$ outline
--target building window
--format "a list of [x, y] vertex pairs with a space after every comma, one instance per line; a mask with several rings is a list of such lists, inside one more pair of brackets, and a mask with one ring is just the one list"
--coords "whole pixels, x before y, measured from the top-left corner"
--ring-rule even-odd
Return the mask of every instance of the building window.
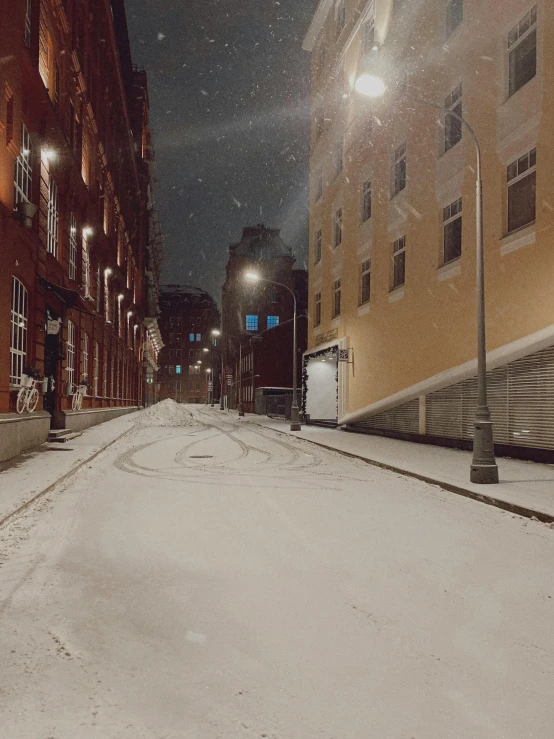
[[169, 343], [173, 343], [175, 339], [175, 334], [170, 332]]
[[96, 272], [96, 310], [99, 315], [101, 313], [102, 299], [101, 291], [102, 279], [102, 269], [100, 264], [98, 262]]
[[453, 113], [458, 116], [462, 116], [462, 86], [460, 83], [445, 100], [445, 109], [449, 112], [445, 113], [444, 124], [444, 152], [448, 151], [456, 145], [462, 138], [462, 123], [460, 119], [449, 113]]
[[360, 305], [370, 302], [370, 260], [368, 259], [363, 262], [360, 267]]
[[99, 343], [95, 341], [94, 345], [93, 366], [93, 392], [95, 397], [97, 397], [99, 393]]
[[337, 210], [335, 215], [334, 234], [334, 245], [335, 247], [339, 246], [342, 242], [343, 218], [343, 211], [342, 207]]
[[170, 375], [175, 374], [175, 366], [173, 365], [169, 365], [169, 366], [168, 370]]
[[321, 167], [317, 170], [316, 189], [316, 202], [322, 197], [323, 191], [323, 168]]
[[269, 315], [271, 316], [267, 316], [267, 329], [272, 328], [280, 324], [280, 320], [279, 316], [273, 315]]
[[460, 198], [448, 206], [443, 209], [443, 264], [446, 264], [461, 257], [462, 243], [462, 199]]
[[340, 35], [345, 26], [346, 22], [346, 15], [345, 0], [340, 0], [337, 9], [337, 37]]
[[193, 349], [189, 349], [189, 358], [192, 359], [194, 358], [194, 351]]
[[449, 37], [463, 21], [463, 0], [446, 0], [446, 36]]
[[537, 8], [536, 6], [508, 33], [509, 71], [509, 96], [513, 95], [536, 75], [537, 63], [537, 54], [536, 50], [537, 42]]
[[343, 171], [344, 167], [344, 141], [341, 139], [337, 144], [335, 152], [335, 167], [337, 176]]
[[341, 279], [337, 279], [339, 280], [334, 281], [333, 290], [333, 310], [332, 317], [334, 318], [340, 315], [341, 309]]
[[87, 333], [83, 333], [83, 339], [82, 362], [82, 374], [84, 378], [89, 379], [89, 337]]
[[317, 292], [315, 296], [315, 300], [314, 323], [314, 327], [318, 327], [321, 323], [321, 292]]
[[24, 35], [25, 45], [30, 48], [31, 42], [31, 26], [32, 0], [26, 0], [26, 11], [25, 20]]
[[394, 163], [393, 178], [392, 197], [394, 197], [403, 190], [405, 189], [406, 185], [406, 144], [404, 144], [395, 151]]
[[70, 215], [69, 254], [69, 279], [76, 280], [77, 251], [77, 224], [75, 216], [72, 212]]
[[534, 222], [536, 215], [536, 148], [510, 164], [507, 169], [508, 195], [508, 233], [516, 230]]
[[22, 125], [22, 135], [20, 152], [15, 162], [14, 185], [14, 207], [20, 202], [30, 202], [32, 195], [32, 146], [30, 137], [25, 125]]
[[12, 93], [8, 86], [6, 86], [6, 125], [5, 129], [6, 137], [5, 139], [7, 147], [13, 140], [14, 138], [14, 98]]
[[371, 218], [372, 210], [372, 201], [371, 180], [367, 180], [367, 181], [363, 183], [362, 190], [362, 222], [364, 222]]
[[253, 331], [258, 332], [258, 315], [248, 314], [250, 315], [246, 315], [246, 319], [245, 323], [246, 331]]
[[173, 349], [169, 349], [169, 359], [173, 359], [174, 357], [174, 351]]
[[75, 325], [68, 319], [67, 330], [67, 358], [66, 362], [67, 394], [70, 395], [74, 393], [75, 371]]
[[58, 195], [58, 188], [53, 178], [49, 175], [48, 204], [47, 235], [47, 251], [57, 257], [58, 247], [58, 231], [59, 215], [58, 204], [59, 200]]
[[405, 284], [405, 268], [406, 246], [406, 237], [404, 236], [393, 243], [393, 270], [392, 289], [399, 288]]
[[195, 335], [194, 333], [190, 333], [189, 336], [189, 340], [190, 342], [194, 342], [195, 340]]
[[86, 298], [90, 298], [90, 260], [89, 247], [86, 234], [82, 233], [82, 280], [84, 295]]
[[176, 365], [176, 374], [181, 374], [181, 365]]
[[90, 166], [89, 149], [88, 136], [86, 132], [83, 132], [82, 138], [81, 157], [81, 173], [84, 184], [88, 186], [90, 183]]
[[12, 277], [11, 323], [10, 340], [10, 384], [19, 386], [26, 362], [27, 344], [28, 300], [28, 295], [27, 291], [23, 285], [16, 277]]
[[202, 334], [198, 333], [196, 335], [196, 340], [197, 342], [201, 342], [201, 335]]
[[103, 358], [103, 393], [104, 397], [108, 397], [108, 353], [107, 349], [104, 349]]
[[316, 232], [315, 245], [315, 252], [314, 263], [316, 264], [320, 262], [322, 257], [322, 230], [320, 229]]
[[49, 70], [50, 66], [49, 39], [46, 24], [43, 14], [41, 12], [39, 26], [39, 73], [47, 90], [49, 87]]

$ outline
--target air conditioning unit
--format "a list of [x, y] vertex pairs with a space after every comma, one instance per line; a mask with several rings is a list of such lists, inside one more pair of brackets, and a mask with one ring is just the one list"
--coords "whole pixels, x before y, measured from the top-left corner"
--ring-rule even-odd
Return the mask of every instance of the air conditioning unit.
[[27, 201], [20, 201], [15, 207], [14, 214], [14, 218], [21, 223], [22, 226], [29, 229], [32, 228], [32, 222], [37, 210], [37, 206]]

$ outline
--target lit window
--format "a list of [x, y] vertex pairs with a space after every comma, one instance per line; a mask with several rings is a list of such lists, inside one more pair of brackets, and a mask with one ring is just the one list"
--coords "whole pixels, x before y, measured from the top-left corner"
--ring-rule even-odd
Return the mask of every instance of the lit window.
[[[445, 113], [444, 124], [444, 152], [448, 151], [456, 145], [462, 138], [462, 122], [457, 116], [462, 116], [463, 109], [462, 106], [462, 86], [461, 84], [445, 99], [445, 109], [450, 112]], [[448, 114], [451, 112], [457, 115], [456, 116]]]
[[446, 36], [448, 37], [453, 33], [463, 20], [463, 0], [447, 0], [446, 7]]
[[190, 342], [194, 342], [195, 340], [195, 335], [194, 333], [190, 333], [189, 336], [189, 340]]
[[371, 218], [372, 210], [372, 197], [371, 180], [367, 180], [363, 185], [362, 190], [362, 222], [364, 222]]
[[272, 316], [267, 316], [267, 329], [272, 328], [278, 325], [279, 325], [280, 320], [279, 316], [271, 315]]
[[405, 285], [405, 269], [406, 247], [406, 238], [404, 236], [393, 243], [393, 263], [392, 290]]
[[370, 302], [370, 288], [371, 266], [369, 258], [363, 262], [360, 267], [360, 305]]
[[536, 148], [510, 164], [507, 169], [508, 195], [508, 229], [509, 233], [534, 222], [536, 217]]
[[32, 146], [30, 137], [26, 128], [22, 123], [22, 132], [20, 152], [15, 162], [14, 183], [14, 206], [21, 202], [30, 202], [32, 195]]
[[459, 199], [443, 209], [443, 234], [443, 263], [445, 264], [457, 259], [461, 256], [462, 244], [462, 199]]
[[246, 315], [246, 319], [245, 324], [246, 331], [258, 331], [258, 315]]
[[181, 374], [181, 365], [176, 365], [175, 371], [176, 369], [176, 374]]
[[334, 282], [333, 289], [333, 311], [332, 316], [333, 318], [339, 316], [341, 311], [341, 280], [339, 279]]
[[196, 340], [197, 342], [201, 342], [201, 335], [202, 334], [198, 333], [196, 335]]
[[513, 95], [536, 75], [537, 67], [537, 8], [536, 6], [508, 33], [509, 67], [509, 96]]
[[394, 164], [392, 188], [392, 197], [396, 196], [396, 195], [406, 188], [406, 145], [404, 144], [395, 150]]
[[12, 277], [11, 329], [10, 336], [10, 383], [14, 385], [20, 384], [26, 360], [27, 344], [28, 300], [28, 295], [27, 291], [21, 282], [16, 278]]

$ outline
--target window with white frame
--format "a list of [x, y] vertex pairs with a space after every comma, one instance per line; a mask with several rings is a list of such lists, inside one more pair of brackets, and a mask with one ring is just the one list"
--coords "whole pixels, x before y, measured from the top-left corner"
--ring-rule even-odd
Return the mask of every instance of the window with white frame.
[[90, 263], [89, 246], [87, 236], [83, 230], [82, 239], [82, 281], [84, 296], [88, 299], [90, 296]]
[[404, 236], [394, 242], [393, 247], [392, 284], [392, 288], [393, 290], [402, 286], [405, 284], [406, 247], [406, 237]]
[[258, 332], [258, 315], [248, 314], [245, 319], [245, 327], [246, 331]]
[[339, 246], [342, 242], [343, 220], [343, 208], [341, 207], [335, 212], [334, 233], [334, 244], [335, 248]]
[[340, 174], [343, 170], [344, 166], [344, 140], [340, 139], [337, 143], [335, 151], [335, 168], [336, 174]]
[[116, 359], [114, 356], [113, 350], [111, 354], [110, 371], [110, 394], [111, 398], [115, 398], [115, 387], [114, 383], [115, 365]]
[[267, 318], [267, 329], [272, 328], [280, 324], [280, 320], [279, 316], [275, 315], [268, 315]]
[[72, 212], [70, 215], [69, 252], [69, 279], [76, 280], [77, 258], [77, 224], [75, 216]]
[[93, 389], [93, 393], [96, 398], [99, 393], [99, 344], [96, 340], [94, 343], [93, 366], [93, 383], [92, 381]]
[[361, 206], [362, 214], [362, 223], [370, 219], [372, 214], [372, 191], [371, 180], [369, 179], [363, 183], [362, 188], [362, 201]]
[[46, 26], [46, 22], [43, 13], [41, 13], [39, 23], [39, 73], [44, 85], [48, 90], [50, 81], [49, 77], [50, 63], [50, 52], [49, 47], [50, 43], [48, 31]]
[[463, 20], [463, 10], [464, 0], [446, 0], [446, 36], [447, 38], [456, 30]]
[[513, 95], [536, 75], [537, 67], [537, 5], [523, 17], [517, 25], [512, 28], [508, 35], [509, 86], [509, 96]]
[[507, 169], [507, 185], [508, 191], [507, 218], [508, 234], [534, 222], [536, 217], [536, 148], [532, 150], [509, 165]]
[[58, 250], [59, 205], [58, 188], [53, 178], [49, 174], [48, 201], [47, 236], [47, 251], [56, 257]]
[[317, 171], [316, 178], [316, 194], [315, 198], [317, 202], [322, 196], [323, 192], [323, 167], [319, 167]]
[[406, 145], [405, 143], [395, 150], [394, 159], [392, 183], [392, 197], [394, 197], [406, 188]]
[[322, 230], [318, 229], [316, 233], [315, 241], [315, 245], [314, 264], [318, 264], [321, 260], [322, 256]]
[[96, 268], [96, 296], [95, 294], [96, 302], [96, 310], [99, 314], [101, 311], [101, 307], [102, 303], [101, 298], [102, 298], [101, 294], [102, 278], [102, 268], [99, 262]]
[[371, 264], [369, 258], [360, 264], [360, 293], [359, 304], [364, 305], [370, 301], [370, 290], [371, 268]]
[[83, 377], [89, 380], [89, 337], [87, 333], [83, 333], [82, 356], [82, 373]]
[[460, 198], [443, 209], [443, 264], [446, 264], [457, 259], [461, 256], [462, 246], [462, 199]]
[[14, 173], [14, 207], [21, 202], [30, 202], [32, 197], [32, 145], [30, 136], [24, 124], [22, 124], [21, 135], [21, 145], [20, 152], [15, 162]]
[[103, 384], [103, 396], [108, 398], [108, 350], [104, 347], [103, 358], [103, 370], [102, 374]]
[[71, 320], [68, 320], [67, 329], [67, 346], [66, 369], [67, 393], [69, 395], [73, 394], [75, 381], [75, 345], [76, 335], [75, 326]]
[[25, 16], [24, 37], [26, 47], [31, 47], [31, 28], [32, 6], [32, 0], [26, 0], [26, 12]]
[[314, 327], [318, 327], [321, 323], [321, 292], [315, 293], [314, 304]]
[[12, 277], [11, 315], [10, 336], [10, 384], [19, 386], [26, 363], [27, 343], [28, 311], [28, 293], [22, 282], [15, 277]]
[[341, 311], [341, 279], [339, 279], [334, 281], [333, 286], [333, 308], [332, 317], [334, 318], [340, 315]]
[[[461, 141], [462, 137], [462, 122], [457, 116], [462, 116], [463, 109], [462, 102], [462, 84], [460, 84], [448, 95], [445, 101], [445, 106], [446, 112], [444, 118], [444, 152], [448, 151]], [[454, 113], [454, 115], [449, 114]]]
[[109, 275], [108, 271], [104, 269], [104, 305], [105, 319], [106, 323], [111, 321], [111, 303], [110, 296]]

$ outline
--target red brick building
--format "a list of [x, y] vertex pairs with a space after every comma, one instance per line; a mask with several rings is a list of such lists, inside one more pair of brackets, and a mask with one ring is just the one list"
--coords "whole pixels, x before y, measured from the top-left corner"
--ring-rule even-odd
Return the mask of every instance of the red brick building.
[[[139, 406], [145, 401], [145, 372], [150, 368], [153, 387], [157, 353], [162, 343], [156, 323], [161, 242], [151, 199], [149, 164], [152, 152], [148, 122], [148, 98], [145, 73], [133, 71], [127, 35], [123, 0], [0, 0], [0, 15], [3, 27], [0, 42], [0, 235], [3, 269], [0, 273], [0, 454], [0, 461], [45, 440], [49, 428], [83, 428]], [[48, 379], [36, 413], [14, 416], [15, 401], [23, 370], [29, 366]], [[72, 393], [84, 377], [91, 384], [80, 412], [71, 411]]]
[[[162, 285], [161, 290], [161, 309], [160, 326], [164, 347], [159, 354], [159, 394], [160, 400], [170, 398], [183, 403], [205, 403], [211, 399], [211, 387], [215, 387], [215, 396], [219, 399], [219, 379], [221, 362], [219, 339], [211, 333], [220, 328], [220, 315], [215, 302], [211, 296], [200, 288], [187, 285]], [[215, 380], [214, 386], [209, 384]]]
[[[242, 398], [246, 412], [253, 412], [256, 388], [269, 386], [287, 388], [292, 387], [292, 333], [293, 301], [290, 290], [296, 295], [298, 316], [307, 312], [307, 271], [293, 269], [295, 259], [291, 250], [280, 237], [280, 230], [260, 225], [244, 228], [241, 241], [230, 246], [222, 299], [222, 347], [225, 378], [232, 377], [230, 385], [225, 384], [223, 391], [231, 408], [237, 408], [239, 396], [239, 383], [242, 388]], [[302, 354], [307, 345], [305, 322], [299, 321], [298, 349], [298, 366], [302, 365]], [[267, 282], [250, 283], [244, 278], [247, 271], [255, 272], [263, 279], [280, 283], [289, 289]], [[242, 352], [242, 366], [239, 360]]]

